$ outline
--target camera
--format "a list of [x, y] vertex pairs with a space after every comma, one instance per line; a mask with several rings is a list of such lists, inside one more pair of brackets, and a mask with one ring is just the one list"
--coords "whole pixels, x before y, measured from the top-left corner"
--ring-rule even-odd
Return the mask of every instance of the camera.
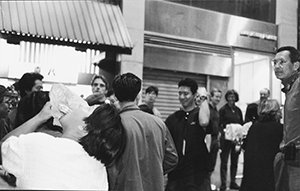
[[284, 151], [284, 159], [288, 161], [294, 161], [296, 158], [296, 147], [295, 143], [289, 143], [289, 144], [285, 146]]

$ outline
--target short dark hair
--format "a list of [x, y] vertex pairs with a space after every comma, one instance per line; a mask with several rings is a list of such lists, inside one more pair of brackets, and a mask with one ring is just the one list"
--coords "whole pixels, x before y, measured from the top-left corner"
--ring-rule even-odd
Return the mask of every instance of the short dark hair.
[[114, 95], [114, 91], [111, 89], [107, 91], [106, 96], [106, 97], [110, 97], [110, 96]]
[[239, 100], [239, 94], [237, 93], [238, 92], [233, 89], [230, 90], [228, 90], [225, 95], [225, 100], [228, 101], [228, 96], [230, 95], [234, 95], [235, 97], [235, 102], [238, 102]]
[[120, 116], [117, 110], [114, 105], [106, 104], [102, 104], [94, 110], [94, 112], [88, 117], [84, 119], [86, 125], [86, 129], [88, 134], [81, 138], [79, 142], [90, 156], [94, 157], [98, 160], [105, 164], [105, 166], [110, 166], [119, 160], [123, 153], [125, 149], [126, 143], [126, 135], [125, 130], [122, 124]]
[[217, 88], [213, 88], [210, 93], [210, 96], [213, 97], [216, 91], [217, 92], [218, 92], [222, 94], [222, 91], [221, 90]]
[[290, 52], [289, 57], [290, 55], [290, 59], [292, 63], [299, 61], [300, 61], [300, 54], [298, 50], [294, 47], [290, 46], [282, 46], [284, 47], [280, 47], [277, 51], [277, 53], [284, 51], [288, 51]]
[[126, 74], [119, 75], [115, 77], [112, 84], [115, 95], [120, 102], [127, 101], [134, 101], [136, 98], [141, 89], [141, 85], [142, 83], [141, 79], [132, 73], [124, 73]]
[[198, 85], [196, 81], [192, 79], [188, 78], [186, 78], [182, 79], [178, 84], [178, 87], [185, 86], [190, 87], [192, 94], [195, 94], [196, 93], [198, 89]]
[[41, 74], [33, 72], [31, 73], [25, 73], [18, 82], [18, 86], [20, 91], [20, 95], [22, 98], [26, 96], [27, 95], [26, 91], [31, 91], [32, 87], [34, 87], [36, 79], [42, 81], [44, 77]]
[[91, 81], [91, 86], [93, 86], [95, 80], [99, 78], [105, 83], [106, 89], [110, 88], [109, 87], [109, 85], [106, 78], [102, 75], [94, 75]]
[[158, 88], [154, 86], [148, 86], [150, 87], [146, 88], [145, 92], [146, 94], [149, 93], [154, 92], [156, 95], [157, 97], [159, 90], [158, 92]]

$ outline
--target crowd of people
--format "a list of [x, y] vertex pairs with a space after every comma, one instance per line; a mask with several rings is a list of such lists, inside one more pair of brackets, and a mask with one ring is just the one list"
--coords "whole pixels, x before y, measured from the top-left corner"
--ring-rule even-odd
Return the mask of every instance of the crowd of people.
[[[260, 99], [247, 105], [245, 116], [236, 104], [240, 99], [237, 90], [229, 89], [226, 93], [215, 87], [208, 93], [204, 87], [199, 87], [195, 80], [186, 77], [178, 82], [178, 97], [181, 108], [170, 115], [163, 121], [160, 112], [154, 104], [159, 94], [159, 89], [153, 85], [145, 89], [145, 99], [141, 102], [140, 95], [142, 80], [132, 73], [124, 73], [115, 77], [109, 90], [109, 84], [103, 75], [95, 75], [91, 82], [92, 94], [83, 99], [84, 104], [77, 108], [59, 105], [59, 125], [54, 124], [53, 104], [49, 95], [51, 91], [43, 91], [43, 75], [36, 73], [25, 73], [11, 89], [0, 85], [0, 116], [1, 160], [0, 177], [7, 182], [7, 188], [30, 189], [79, 189], [145, 191], [161, 190], [172, 191], [212, 191], [211, 177], [216, 167], [217, 157], [220, 153], [220, 191], [224, 191], [228, 188], [243, 191], [293, 191], [300, 190], [300, 156], [299, 152], [300, 144], [300, 81], [299, 77], [300, 65], [300, 52], [293, 47], [287, 46], [278, 49], [273, 61], [274, 73], [284, 86], [282, 90], [286, 95], [284, 106], [284, 124], [280, 123], [282, 116], [280, 105], [277, 100], [271, 99], [269, 89], [265, 88], [260, 91]], [[247, 123], [251, 125], [243, 137], [232, 141], [226, 135], [229, 124], [242, 126]], [[244, 165], [241, 186], [236, 182], [239, 154], [244, 153]], [[223, 93], [226, 103], [218, 109]], [[227, 168], [230, 155], [230, 177], [227, 178]]]

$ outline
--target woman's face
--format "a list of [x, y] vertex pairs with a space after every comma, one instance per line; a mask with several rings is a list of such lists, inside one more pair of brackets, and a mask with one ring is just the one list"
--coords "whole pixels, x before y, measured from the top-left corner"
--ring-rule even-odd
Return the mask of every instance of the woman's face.
[[229, 105], [234, 105], [236, 101], [235, 95], [233, 94], [229, 94], [227, 97], [227, 101]]

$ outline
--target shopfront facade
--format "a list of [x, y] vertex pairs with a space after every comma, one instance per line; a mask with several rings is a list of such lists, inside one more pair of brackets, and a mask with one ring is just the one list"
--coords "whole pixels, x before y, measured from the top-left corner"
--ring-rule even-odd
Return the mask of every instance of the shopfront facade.
[[[176, 110], [180, 107], [177, 94], [177, 83], [183, 77], [190, 77], [196, 79], [199, 85], [205, 87], [209, 90], [215, 87], [221, 89], [224, 95], [228, 89], [236, 89], [240, 95], [240, 101], [238, 104], [244, 111], [248, 103], [259, 100], [259, 90], [263, 88], [268, 88], [272, 91], [275, 80], [272, 71], [271, 61], [277, 48], [277, 26], [274, 24], [216, 12], [187, 6], [165, 1], [156, 1], [152, 0], [145, 2], [144, 62], [143, 69], [144, 89], [150, 85], [154, 85], [158, 86], [160, 91], [157, 101], [157, 106], [162, 112], [164, 118]], [[223, 97], [220, 106], [226, 102]]]
[[94, 74], [102, 74], [111, 82], [113, 78], [119, 71], [118, 65], [120, 55], [125, 54], [131, 55], [133, 47], [120, 7], [117, 5], [95, 0], [87, 1], [0, 1], [1, 12], [0, 19], [0, 83], [7, 86], [12, 84], [16, 81], [26, 72], [40, 72], [44, 77], [44, 90], [50, 90], [52, 83], [62, 83], [69, 87], [74, 91], [80, 95], [86, 96], [91, 93], [90, 81]]

